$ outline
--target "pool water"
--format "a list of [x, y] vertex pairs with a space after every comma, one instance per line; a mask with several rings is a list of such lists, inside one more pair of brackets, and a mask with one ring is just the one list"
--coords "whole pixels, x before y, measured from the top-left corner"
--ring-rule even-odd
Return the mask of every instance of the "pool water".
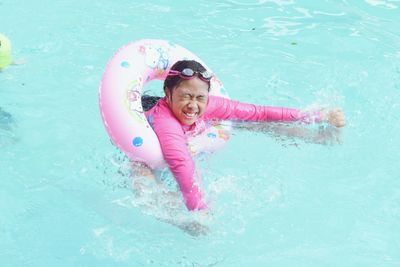
[[[13, 58], [21, 64], [10, 66], [0, 72], [0, 228], [0, 266], [326, 266], [400, 266], [400, 103], [400, 2], [393, 0], [339, 1], [254, 1], [144, 1], [22, 1], [0, 0], [0, 31], [9, 37], [13, 45]], [[101, 121], [98, 106], [98, 87], [105, 65], [116, 50], [126, 43], [143, 38], [168, 39], [188, 49], [203, 59], [221, 79], [231, 98], [258, 104], [307, 108], [323, 106], [343, 108], [348, 124], [324, 145], [274, 134], [236, 130], [224, 150], [199, 161], [199, 167], [204, 173], [204, 188], [213, 211], [206, 221], [208, 232], [197, 236], [171, 223], [176, 218], [180, 222], [205, 219], [182, 209], [175, 212], [173, 217], [161, 207], [139, 202], [131, 188], [132, 179], [126, 158], [111, 144]], [[155, 82], [148, 87], [157, 93], [161, 93], [161, 82]], [[311, 132], [318, 133], [318, 126], [307, 126]]]

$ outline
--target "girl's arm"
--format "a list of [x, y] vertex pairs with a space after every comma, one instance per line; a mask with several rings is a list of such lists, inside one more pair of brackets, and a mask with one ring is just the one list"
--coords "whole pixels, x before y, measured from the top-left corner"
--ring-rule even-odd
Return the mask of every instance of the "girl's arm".
[[206, 119], [236, 120], [247, 121], [263, 121], [286, 122], [293, 122], [298, 121], [308, 123], [326, 121], [337, 127], [341, 127], [344, 126], [344, 117], [343, 113], [340, 109], [330, 110], [302, 111], [298, 109], [281, 107], [264, 106], [260, 106], [227, 99], [222, 97], [210, 96], [209, 101], [205, 115], [204, 115]]
[[199, 181], [199, 174], [196, 172], [195, 163], [191, 156], [187, 146], [187, 139], [179, 122], [169, 111], [153, 116], [152, 120], [153, 128], [159, 140], [164, 157], [180, 188], [186, 207], [190, 210], [198, 210], [207, 208], [207, 205], [203, 201], [203, 196], [196, 181]]

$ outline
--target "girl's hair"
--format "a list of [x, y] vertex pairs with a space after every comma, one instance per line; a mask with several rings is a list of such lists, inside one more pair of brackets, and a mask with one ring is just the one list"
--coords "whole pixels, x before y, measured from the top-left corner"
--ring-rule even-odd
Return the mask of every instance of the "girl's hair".
[[[177, 61], [171, 68], [171, 70], [181, 71], [186, 68], [189, 68], [196, 72], [195, 76], [199, 75], [196, 73], [200, 72], [201, 73], [206, 71], [206, 68], [198, 62], [194, 60], [180, 60], [182, 61]], [[164, 82], [164, 90], [168, 89], [171, 90], [177, 86], [179, 86], [180, 83], [185, 80], [178, 75], [174, 76], [167, 76]], [[208, 87], [210, 88], [210, 82], [206, 82], [208, 83]]]
[[141, 100], [143, 109], [145, 112], [149, 110], [157, 104], [157, 102], [163, 97], [156, 96], [152, 96], [144, 94], [144, 95], [141, 96]]

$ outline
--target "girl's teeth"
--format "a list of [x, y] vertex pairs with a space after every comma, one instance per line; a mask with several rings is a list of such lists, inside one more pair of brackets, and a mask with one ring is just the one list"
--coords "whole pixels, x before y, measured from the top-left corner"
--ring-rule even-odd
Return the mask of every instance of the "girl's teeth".
[[188, 117], [194, 117], [195, 115], [195, 113], [186, 113], [184, 114]]

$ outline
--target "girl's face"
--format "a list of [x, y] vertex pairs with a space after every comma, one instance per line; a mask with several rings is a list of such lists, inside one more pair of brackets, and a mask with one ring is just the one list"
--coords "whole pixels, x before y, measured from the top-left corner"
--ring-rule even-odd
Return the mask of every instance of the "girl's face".
[[208, 101], [208, 89], [209, 87], [207, 83], [197, 77], [193, 77], [192, 79], [184, 80], [176, 87], [171, 90], [167, 88], [165, 91], [167, 99], [167, 103], [175, 116], [182, 124], [187, 125], [191, 125], [195, 122], [204, 114]]

